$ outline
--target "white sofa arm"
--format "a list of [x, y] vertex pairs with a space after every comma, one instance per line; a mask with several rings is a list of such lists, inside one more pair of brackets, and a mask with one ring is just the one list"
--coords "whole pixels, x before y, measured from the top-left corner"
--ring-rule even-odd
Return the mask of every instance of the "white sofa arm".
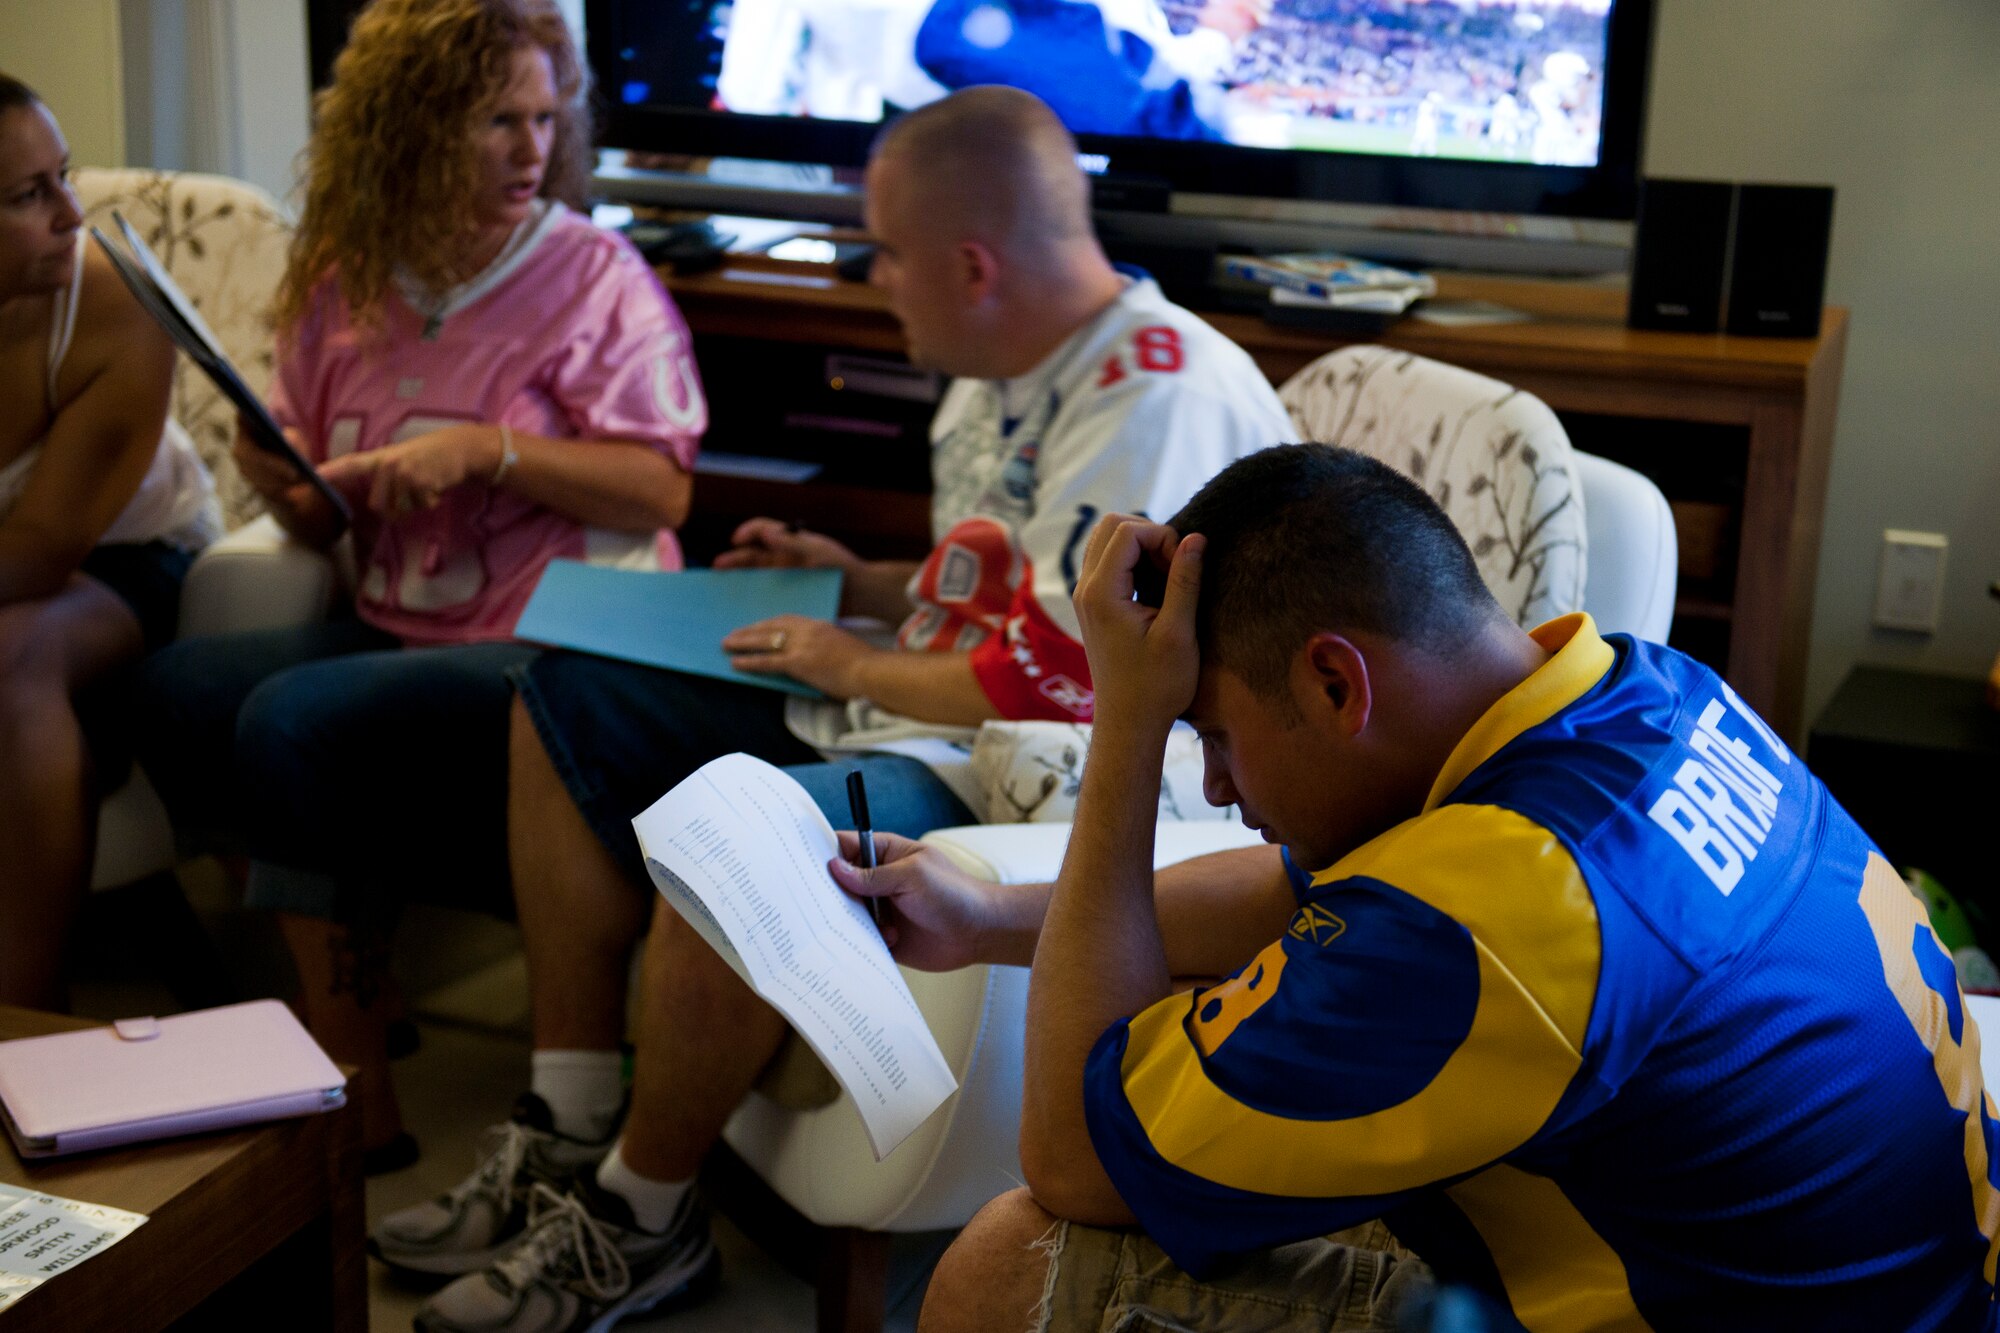
[[[977, 966], [946, 973], [903, 972], [960, 1086], [959, 1091], [885, 1160], [875, 1162], [849, 1095], [814, 1111], [791, 1111], [755, 1094], [737, 1111], [724, 1132], [731, 1147], [789, 1204], [817, 1224], [887, 1231], [924, 1231], [962, 1226], [983, 1204], [1021, 1181], [1017, 1147], [1028, 970], [1019, 967]], [[1059, 868], [1072, 826], [1049, 823], [958, 827], [934, 832], [923, 838], [971, 872], [1004, 884], [1052, 880]], [[1259, 837], [1233, 821], [1160, 824], [1156, 845], [1156, 867], [1212, 851], [1257, 844]]]
[[[946, 852], [954, 861], [975, 875], [1005, 884], [1051, 882], [1059, 872], [1072, 826], [1064, 823], [970, 825], [932, 831], [921, 840]], [[1157, 825], [1154, 863], [1157, 868], [1211, 852], [1258, 845], [1262, 838], [1235, 820], [1201, 820], [1197, 821], [1162, 821]]]
[[267, 514], [222, 537], [197, 556], [183, 584], [178, 631], [180, 637], [304, 625], [324, 620], [340, 582], [335, 558], [295, 541]]

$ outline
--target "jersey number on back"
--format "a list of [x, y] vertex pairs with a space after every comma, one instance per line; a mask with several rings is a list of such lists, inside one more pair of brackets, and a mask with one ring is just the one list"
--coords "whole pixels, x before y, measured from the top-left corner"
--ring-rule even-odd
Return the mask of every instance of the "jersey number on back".
[[[1139, 369], [1159, 373], [1175, 373], [1184, 367], [1184, 355], [1178, 331], [1168, 326], [1152, 326], [1139, 330], [1132, 339], [1134, 359]], [[1128, 377], [1122, 354], [1115, 354], [1106, 361], [1096, 388], [1107, 388], [1115, 385]]]
[[1946, 1102], [1966, 1117], [1962, 1149], [1972, 1191], [1973, 1219], [1988, 1243], [1983, 1272], [1988, 1284], [1994, 1281], [2000, 1257], [2000, 1191], [1992, 1180], [1987, 1129], [1995, 1117], [1995, 1104], [1981, 1077], [1980, 1043], [1983, 1036], [1965, 1007], [1952, 958], [1933, 932], [1926, 909], [1879, 853], [1869, 854], [1858, 899], [1880, 952], [1885, 981], [1922, 1044], [1928, 1049]]

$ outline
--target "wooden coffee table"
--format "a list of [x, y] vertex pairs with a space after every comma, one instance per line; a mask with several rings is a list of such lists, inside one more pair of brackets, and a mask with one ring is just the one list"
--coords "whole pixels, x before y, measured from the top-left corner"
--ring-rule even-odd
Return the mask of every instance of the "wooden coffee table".
[[[24, 1164], [0, 1132], [0, 1182], [145, 1214], [150, 1220], [107, 1250], [22, 1297], [8, 1326], [71, 1330], [160, 1330], [193, 1313], [198, 1327], [274, 1327], [365, 1333], [368, 1315], [358, 1109], [353, 1107], [259, 1127]], [[88, 1021], [0, 1006], [0, 1040], [92, 1026]]]

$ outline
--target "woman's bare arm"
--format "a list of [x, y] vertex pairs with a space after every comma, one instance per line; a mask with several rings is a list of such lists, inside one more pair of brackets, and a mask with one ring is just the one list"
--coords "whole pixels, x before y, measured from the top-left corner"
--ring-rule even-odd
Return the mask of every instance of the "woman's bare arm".
[[[152, 462], [165, 426], [175, 351], [168, 338], [141, 309], [94, 250], [79, 261], [88, 264], [75, 334], [58, 383], [64, 394], [23, 492], [0, 524], [0, 604], [47, 596], [60, 588], [128, 504]], [[41, 396], [43, 387], [36, 384], [15, 389]]]

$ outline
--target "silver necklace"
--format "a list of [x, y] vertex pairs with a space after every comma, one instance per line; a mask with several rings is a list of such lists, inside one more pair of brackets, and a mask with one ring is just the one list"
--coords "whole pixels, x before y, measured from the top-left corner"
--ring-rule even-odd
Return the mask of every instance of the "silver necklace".
[[472, 276], [434, 297], [413, 294], [414, 284], [404, 294], [426, 319], [421, 336], [424, 341], [434, 341], [440, 335], [446, 313], [462, 294], [475, 286], [520, 250], [546, 213], [544, 201], [537, 200], [538, 207], [516, 227], [495, 257]]

